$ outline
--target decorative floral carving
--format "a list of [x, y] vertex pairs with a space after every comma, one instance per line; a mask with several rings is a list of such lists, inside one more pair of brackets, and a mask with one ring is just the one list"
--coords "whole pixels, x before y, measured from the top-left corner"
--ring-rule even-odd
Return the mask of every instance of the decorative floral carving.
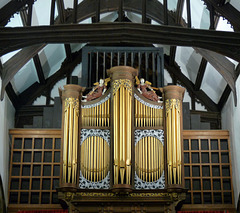
[[103, 180], [96, 182], [92, 182], [83, 177], [81, 170], [80, 172], [79, 181], [79, 188], [84, 189], [109, 189], [110, 187], [110, 170], [107, 175]]
[[81, 146], [84, 140], [85, 141], [87, 137], [96, 136], [102, 137], [108, 144], [110, 147], [110, 130], [93, 129], [82, 129], [81, 132], [81, 137], [80, 142]]
[[135, 140], [135, 146], [138, 142], [138, 141], [145, 137], [155, 137], [160, 140], [163, 145], [164, 145], [164, 131], [160, 129], [158, 130], [135, 130], [134, 134]]
[[151, 182], [146, 182], [139, 178], [136, 172], [135, 173], [134, 181], [135, 183], [135, 189], [161, 189], [165, 188], [165, 179], [164, 170], [161, 176], [157, 181]]

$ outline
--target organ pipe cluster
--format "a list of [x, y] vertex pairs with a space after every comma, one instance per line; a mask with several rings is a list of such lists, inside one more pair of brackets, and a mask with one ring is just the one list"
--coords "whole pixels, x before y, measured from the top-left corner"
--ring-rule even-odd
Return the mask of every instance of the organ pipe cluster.
[[96, 136], [91, 136], [86, 138], [83, 142], [81, 146], [81, 170], [84, 177], [88, 180], [93, 182], [97, 182], [100, 181], [105, 178], [109, 170], [110, 154], [109, 156], [110, 150], [109, 146], [107, 143], [102, 137]]
[[79, 146], [79, 128], [80, 102], [82, 90], [82, 87], [75, 85], [64, 85], [64, 91], [60, 90], [61, 95], [63, 104], [63, 155], [62, 178], [62, 185], [67, 184], [75, 186], [77, 183], [78, 160], [79, 158], [78, 154]]
[[132, 158], [132, 135], [133, 129], [132, 125], [133, 119], [133, 80], [137, 74], [137, 70], [129, 67], [122, 67], [120, 66], [118, 67], [111, 68], [108, 72], [111, 77], [112, 81], [112, 92], [113, 114], [113, 165], [114, 178], [113, 183], [115, 185], [122, 184], [131, 185]]
[[167, 86], [163, 88], [165, 103], [165, 127], [166, 133], [167, 139], [166, 137], [167, 147], [167, 163], [168, 181], [169, 186], [173, 184], [181, 185], [182, 183], [182, 133], [182, 102], [183, 96], [185, 89], [181, 87], [177, 86]]
[[148, 137], [145, 137], [140, 140], [136, 145], [135, 150], [135, 158], [136, 172], [139, 178], [147, 182], [153, 182], [159, 179], [162, 175], [164, 168], [164, 148], [162, 143], [155, 137], [150, 137], [152, 136]]
[[85, 104], [82, 109], [82, 125], [86, 127], [96, 126], [97, 127], [109, 127], [110, 125], [110, 99], [108, 99], [102, 103], [87, 107], [88, 105]]
[[163, 111], [162, 109], [149, 106], [146, 105], [135, 99], [135, 127], [157, 127], [162, 128], [163, 126]]

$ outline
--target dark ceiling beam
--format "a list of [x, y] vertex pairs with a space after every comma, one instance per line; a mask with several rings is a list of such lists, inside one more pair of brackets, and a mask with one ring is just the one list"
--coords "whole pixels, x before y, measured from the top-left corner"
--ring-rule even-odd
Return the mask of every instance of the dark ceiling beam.
[[204, 0], [204, 2], [208, 5], [212, 5], [214, 8], [216, 12], [217, 12], [227, 19], [231, 24], [234, 28], [235, 30], [239, 31], [240, 29], [240, 21], [239, 23], [240, 12], [230, 4], [229, 3], [223, 4], [225, 5], [220, 6], [218, 1], [214, 0]]
[[[142, 5], [144, 0], [121, 0], [113, 1], [105, 0], [101, 0], [100, 9], [100, 13], [110, 12], [117, 11], [121, 14], [124, 11], [134, 12], [140, 14], [142, 14]], [[84, 0], [78, 5], [77, 12], [77, 21], [80, 22], [84, 20], [85, 19], [95, 16], [96, 12], [95, 7], [96, 9], [96, 0]], [[162, 24], [164, 23], [163, 17], [164, 9], [163, 5], [157, 0], [153, 0], [149, 1], [145, 1], [147, 2], [146, 13], [147, 18], [153, 19], [154, 20], [159, 23]], [[169, 14], [171, 13], [168, 13], [168, 22], [170, 25], [174, 25], [175, 21], [174, 17]], [[70, 15], [66, 17], [66, 22], [64, 23], [72, 23], [73, 14], [68, 14]]]
[[100, 0], [96, 0], [96, 22], [100, 22]]
[[195, 83], [195, 89], [196, 91], [200, 90], [202, 82], [206, 68], [207, 64], [207, 60], [203, 58], [202, 58], [198, 71], [198, 72]]
[[[182, 19], [182, 15], [184, 3], [184, 0], [178, 0], [176, 14], [175, 20], [176, 25], [180, 25]], [[175, 61], [176, 52], [177, 48], [176, 46], [170, 46], [170, 62], [169, 60], [170, 65], [173, 65]]]
[[[41, 63], [40, 59], [38, 54], [36, 54], [33, 58], [33, 60], [36, 70], [40, 84], [45, 84], [45, 78]], [[32, 4], [30, 5], [29, 6], [28, 14], [26, 10], [24, 10], [20, 11], [21, 18], [24, 26], [31, 26], [32, 14]]]
[[185, 87], [187, 87], [186, 88], [190, 94], [191, 95], [195, 96], [207, 109], [207, 110], [211, 111], [218, 112], [219, 110], [216, 103], [213, 102], [206, 93], [202, 90], [195, 91], [194, 84], [181, 72], [181, 68], [175, 63], [172, 67], [169, 63], [169, 56], [164, 55], [164, 66], [168, 71], [170, 74], [176, 76], [176, 77], [181, 85]]
[[77, 14], [78, 4], [78, 0], [74, 0], [73, 13], [73, 23], [77, 23]]
[[211, 5], [207, 8], [209, 8], [210, 14], [209, 13], [210, 19], [210, 27], [208, 28], [213, 29], [215, 29], [215, 22], [216, 24], [215, 20], [214, 16], [215, 18], [215, 11], [213, 6]]
[[142, 0], [142, 23], [146, 23], [147, 21], [146, 11], [147, 3], [146, 5], [146, 0]]
[[66, 56], [67, 59], [71, 61], [72, 59], [72, 55], [71, 48], [70, 44], [64, 44]]
[[[118, 13], [118, 21], [121, 22], [123, 21], [123, 0], [119, 0], [114, 2], [118, 3], [118, 11], [117, 9]], [[101, 9], [101, 7], [99, 8], [100, 12], [102, 12]]]
[[[199, 90], [201, 87], [202, 82], [206, 68], [207, 64], [207, 60], [203, 57], [200, 64], [197, 76], [195, 82], [195, 90]], [[219, 17], [217, 16], [215, 16], [214, 9], [211, 5], [210, 14], [210, 25], [209, 29], [215, 30], [217, 26], [219, 19]], [[202, 56], [205, 56], [201, 54], [201, 52], [198, 53]]]
[[196, 47], [208, 49], [230, 57], [240, 62], [240, 32], [234, 32], [213, 31], [198, 29], [192, 29], [170, 26], [164, 26], [133, 23], [97, 23], [93, 24], [84, 24], [78, 25], [74, 24], [70, 25], [63, 25], [32, 27], [1, 28], [0, 37], [0, 56], [14, 50], [35, 44], [48, 43], [81, 43], [92, 42], [96, 43], [103, 42], [132, 42], [152, 44], [152, 43], [161, 44], [185, 46]]
[[62, 79], [64, 79], [69, 73], [73, 72], [74, 68], [81, 62], [82, 58], [82, 50], [77, 51], [79, 52], [72, 53], [72, 58], [74, 59], [70, 62], [67, 60], [65, 60], [62, 64], [60, 69], [46, 80], [46, 84], [42, 85], [40, 83], [36, 82], [20, 94], [19, 93], [18, 98], [20, 101], [21, 106], [24, 105], [28, 105], [33, 103], [35, 99], [45, 93], [46, 93], [53, 88], [56, 83]]
[[235, 104], [236, 106], [237, 100], [236, 88], [235, 83], [236, 78], [235, 73], [235, 65], [228, 59], [226, 57], [215, 52], [209, 51], [204, 50], [206, 49], [197, 48], [193, 48], [195, 49], [197, 53], [199, 53], [216, 69], [222, 76], [230, 87], [233, 92]]
[[56, 0], [51, 0], [51, 5], [50, 20], [50, 25], [53, 25], [54, 24], [55, 16], [55, 4]]
[[191, 9], [190, 0], [186, 0], [187, 14], [187, 27], [190, 28], [191, 28], [192, 23], [191, 22]]
[[168, 25], [168, 0], [164, 0], [163, 2], [163, 6], [164, 12], [163, 14], [164, 18], [163, 16], [164, 24], [164, 25]]
[[31, 26], [32, 19], [32, 15], [33, 5], [34, 1], [32, 0], [33, 1], [29, 3], [28, 6], [28, 10], [27, 21], [26, 25], [29, 26]]
[[58, 12], [61, 24], [62, 23], [64, 23], [66, 18], [65, 11], [64, 3], [63, 0], [56, 0]]
[[185, 0], [178, 0], [176, 13], [175, 22], [177, 25], [180, 25], [182, 20], [182, 16], [184, 3]]
[[[64, 1], [62, 0], [56, 0], [57, 4], [58, 11], [60, 19], [60, 23], [62, 24], [64, 23], [66, 19], [65, 10]], [[65, 43], [64, 46], [66, 55], [66, 59], [67, 61], [71, 61], [72, 60], [71, 47], [69, 43], [67, 43], [63, 42]], [[68, 80], [67, 79], [68, 83], [70, 78], [70, 73], [67, 74], [67, 78]], [[49, 97], [47, 97], [47, 102], [49, 102]], [[47, 92], [50, 93], [50, 91]], [[99, 0], [95, 0], [97, 1]]]
[[[229, 85], [228, 84], [225, 88], [225, 89], [218, 103], [218, 107], [220, 111], [221, 111], [227, 101], [229, 96], [231, 92], [231, 89]], [[240, 73], [240, 63], [239, 63], [235, 71], [235, 73], [236, 79], [237, 79]]]
[[3, 64], [2, 77], [2, 83], [1, 96], [1, 100], [3, 99], [5, 88], [10, 81], [19, 70], [45, 46], [45, 44], [40, 44], [42, 45], [36, 45], [24, 48]]
[[222, 94], [218, 103], [218, 107], [220, 111], [222, 110], [225, 104], [226, 103], [231, 92], [231, 89], [229, 85], [227, 85], [224, 90]]
[[38, 55], [38, 54], [34, 56], [33, 59], [37, 73], [40, 84], [45, 84], [46, 82], [46, 81], [42, 67], [39, 56]]
[[1, 60], [0, 61], [0, 76], [2, 79], [3, 66]]
[[12, 0], [3, 7], [0, 10], [0, 26], [5, 26], [13, 15], [17, 12], [20, 11], [21, 8], [26, 7], [24, 6], [32, 2], [34, 0], [28, 0], [14, 1]]
[[11, 83], [10, 84], [10, 81], [6, 87], [6, 92], [15, 109], [18, 109], [20, 107], [20, 103], [19, 99], [14, 90]]

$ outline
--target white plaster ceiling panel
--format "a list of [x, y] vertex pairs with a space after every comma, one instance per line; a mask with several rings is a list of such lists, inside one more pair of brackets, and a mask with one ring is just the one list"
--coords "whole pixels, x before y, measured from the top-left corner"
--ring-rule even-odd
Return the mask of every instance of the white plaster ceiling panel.
[[201, 88], [215, 103], [218, 103], [223, 92], [227, 84], [225, 80], [223, 78], [215, 69], [212, 65], [208, 63], [205, 71], [202, 83]]
[[22, 92], [34, 83], [38, 81], [39, 81], [34, 63], [32, 59], [27, 63], [16, 73], [14, 77], [11, 81], [13, 87], [16, 93], [18, 94]]
[[132, 12], [126, 11], [128, 12], [125, 12], [126, 17], [132, 22], [135, 23], [142, 23], [142, 16], [139, 14]]
[[240, 10], [240, 1], [238, 0], [231, 0], [230, 3], [233, 7], [235, 7], [239, 12]]
[[167, 84], [172, 83], [172, 79], [169, 73], [165, 68], [164, 70], [164, 86], [169, 85]]
[[32, 23], [32, 26], [45, 25], [49, 25], [50, 23], [50, 19], [51, 5], [51, 1], [47, 0], [37, 0], [33, 5]]
[[37, 98], [33, 103], [33, 105], [46, 105], [46, 97], [45, 96], [41, 96]]
[[83, 77], [82, 76], [82, 63], [81, 63], [77, 65], [74, 69], [72, 73], [72, 76], [77, 76], [79, 78]]
[[190, 56], [188, 60], [185, 65], [186, 68], [190, 79], [193, 83], [195, 83], [198, 72], [202, 58], [200, 54], [197, 54], [195, 50], [192, 48], [187, 48], [188, 51], [189, 49]]
[[100, 14], [100, 22], [114, 22], [118, 17], [118, 13], [116, 12], [108, 12], [106, 13]]
[[189, 73], [186, 66], [189, 63], [189, 59], [192, 53], [193, 53], [193, 49], [189, 47], [177, 47], [176, 55], [175, 59], [177, 63], [180, 67], [182, 72], [187, 78], [191, 80], [189, 74]]
[[50, 44], [46, 46], [39, 54], [40, 59], [44, 74], [45, 78], [47, 78], [49, 77], [57, 71], [58, 71], [61, 66], [62, 63], [66, 56], [64, 46], [64, 44]]
[[219, 20], [216, 30], [223, 31], [228, 31], [233, 32], [233, 29], [226, 19], [223, 19], [223, 17], [220, 17]]
[[183, 12], [182, 13], [182, 17], [187, 24], [187, 14], [186, 1], [184, 1]]
[[11, 1], [12, 0], [1, 0], [0, 3], [0, 8], [1, 8]]
[[209, 11], [201, 0], [196, 0], [198, 1], [194, 1], [194, 5], [191, 1], [191, 18], [192, 28], [209, 29], [210, 25]]
[[3, 65], [6, 61], [7, 61], [22, 49], [18, 49], [20, 50], [16, 50], [8, 53], [2, 56], [1, 57], [1, 61]]
[[7, 25], [5, 26], [8, 27], [22, 27], [23, 25], [20, 14], [19, 13], [15, 13], [13, 17], [11, 17], [11, 18]]
[[172, 0], [167, 2], [168, 4], [168, 10], [171, 11], [176, 11], [177, 5], [177, 0]]
[[72, 0], [64, 0], [64, 5], [65, 9], [69, 8], [73, 8], [74, 5], [73, 4], [74, 1]]
[[78, 51], [84, 47], [87, 43], [72, 43], [70, 44], [71, 48], [71, 51], [74, 52]]
[[[6, 26], [7, 27], [22, 27], [23, 25], [20, 14], [18, 12], [18, 14], [16, 13], [10, 20]], [[2, 56], [1, 59], [2, 64], [3, 64], [7, 61], [18, 52], [22, 49], [18, 49], [20, 50], [13, 51]]]
[[62, 88], [63, 90], [63, 86], [67, 84], [66, 80], [68, 79], [65, 78], [61, 80], [56, 83], [51, 91], [51, 96], [50, 94], [51, 98], [55, 99], [53, 98], [58, 97], [59, 97], [59, 90], [57, 89]]

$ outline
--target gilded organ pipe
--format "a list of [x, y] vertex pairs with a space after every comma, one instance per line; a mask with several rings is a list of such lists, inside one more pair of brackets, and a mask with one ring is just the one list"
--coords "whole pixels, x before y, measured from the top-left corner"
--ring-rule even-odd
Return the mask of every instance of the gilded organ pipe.
[[77, 186], [77, 180], [78, 174], [77, 176], [78, 166], [78, 151], [79, 147], [78, 143], [79, 121], [80, 108], [79, 108], [82, 91], [81, 87], [77, 85], [66, 85], [63, 90], [59, 90], [62, 99], [63, 105], [63, 125], [62, 129], [63, 139], [63, 157], [62, 162], [63, 160], [62, 173], [62, 185], [69, 186]]
[[[120, 184], [123, 185], [131, 185], [131, 167], [132, 161], [131, 150], [132, 142], [131, 138], [133, 129], [132, 130], [132, 118], [134, 114], [132, 109], [133, 105], [133, 94], [132, 90], [133, 86], [133, 81], [138, 71], [130, 67], [124, 66], [120, 66], [118, 67], [114, 67], [107, 71], [110, 76], [112, 81], [112, 92], [113, 114], [113, 143], [114, 163], [113, 167], [114, 177], [113, 183], [115, 186]], [[133, 122], [137, 122], [137, 119], [134, 119]]]
[[106, 101], [105, 99], [102, 103], [100, 102], [96, 107], [95, 105], [91, 106], [91, 101], [89, 104], [88, 102], [83, 104], [82, 105], [82, 126], [85, 127], [89, 127], [93, 126], [100, 127], [109, 127], [109, 113], [110, 115], [109, 108], [109, 104], [110, 100], [109, 97]]
[[143, 103], [142, 103], [136, 99], [135, 100], [135, 114], [134, 112], [135, 120], [135, 127], [161, 127], [161, 129], [164, 125], [163, 124], [163, 109], [159, 107], [163, 104], [158, 104], [150, 106], [148, 104], [148, 106]]
[[177, 86], [168, 86], [163, 88], [165, 103], [165, 110], [167, 138], [166, 137], [167, 147], [167, 166], [168, 176], [167, 180], [169, 185], [175, 184], [182, 185], [182, 146], [181, 148], [182, 140], [182, 102], [183, 96], [185, 89], [181, 87]]
[[135, 156], [135, 161], [136, 165], [135, 169], [137, 174], [139, 178], [146, 182], [153, 182], [158, 180], [161, 176], [163, 172], [164, 168], [164, 151], [162, 142], [156, 138], [151, 136], [147, 136], [138, 141], [135, 148], [136, 155]]

